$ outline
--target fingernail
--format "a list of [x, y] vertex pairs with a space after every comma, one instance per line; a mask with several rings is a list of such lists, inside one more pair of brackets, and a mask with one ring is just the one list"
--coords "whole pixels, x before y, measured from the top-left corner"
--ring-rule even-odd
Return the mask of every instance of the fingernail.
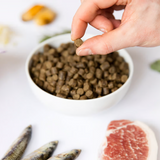
[[77, 50], [77, 55], [83, 56], [84, 54], [84, 56], [87, 55], [93, 55], [92, 51], [89, 49], [82, 49], [78, 51]]
[[101, 31], [105, 33], [108, 32], [106, 29], [102, 28], [100, 28], [100, 32]]

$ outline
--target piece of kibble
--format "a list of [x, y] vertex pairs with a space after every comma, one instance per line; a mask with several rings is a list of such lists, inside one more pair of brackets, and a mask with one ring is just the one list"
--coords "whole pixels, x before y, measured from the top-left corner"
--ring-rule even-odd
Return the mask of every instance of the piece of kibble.
[[85, 83], [83, 89], [85, 92], [89, 90], [91, 87], [89, 83]]
[[102, 88], [98, 86], [96, 86], [96, 93], [99, 95], [101, 95], [102, 91]]
[[104, 62], [100, 67], [103, 71], [107, 70], [110, 66], [111, 65], [107, 62]]
[[115, 92], [118, 88], [116, 87], [112, 89], [111, 92]]
[[121, 82], [124, 83], [127, 81], [128, 77], [127, 75], [122, 75], [121, 78]]
[[114, 83], [112, 82], [111, 81], [108, 85], [109, 90], [110, 89], [113, 89], [114, 87]]
[[62, 69], [64, 65], [64, 63], [60, 62], [58, 62], [56, 66], [58, 69]]
[[58, 74], [58, 69], [56, 67], [52, 67], [51, 69], [51, 73], [54, 74]]
[[80, 39], [76, 39], [74, 42], [74, 43], [77, 48], [80, 47], [83, 43], [84, 42]]
[[61, 89], [61, 93], [64, 95], [68, 96], [69, 93], [71, 88], [69, 85], [63, 85]]
[[103, 94], [105, 95], [109, 94], [109, 89], [106, 87], [104, 87], [103, 90]]
[[80, 100], [86, 100], [87, 99], [86, 95], [84, 95], [80, 97]]
[[66, 72], [64, 71], [60, 71], [59, 74], [59, 80], [63, 80], [63, 82], [66, 78]]
[[53, 80], [56, 81], [58, 80], [58, 74], [57, 76], [56, 74], [52, 76]]
[[78, 100], [80, 99], [80, 95], [79, 94], [75, 94], [74, 96], [73, 94], [73, 99]]
[[96, 71], [96, 78], [101, 79], [102, 77], [102, 75], [103, 73], [101, 69], [97, 68]]
[[72, 79], [69, 81], [69, 85], [74, 88], [75, 86], [76, 88], [77, 83], [78, 82], [74, 79]]
[[46, 61], [45, 64], [46, 69], [51, 69], [52, 65], [52, 62], [48, 61]]
[[94, 74], [92, 73], [88, 73], [86, 76], [86, 78], [90, 80], [94, 78]]
[[82, 95], [84, 94], [84, 92], [83, 88], [79, 88], [77, 91], [77, 94]]
[[85, 93], [85, 94], [87, 98], [93, 98], [93, 91], [89, 90]]

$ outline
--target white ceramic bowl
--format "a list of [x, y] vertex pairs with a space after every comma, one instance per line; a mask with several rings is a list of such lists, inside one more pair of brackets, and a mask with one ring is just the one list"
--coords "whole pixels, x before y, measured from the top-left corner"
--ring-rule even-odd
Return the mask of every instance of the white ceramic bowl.
[[[70, 41], [71, 41], [70, 36], [70, 34], [64, 34], [66, 35], [62, 35], [55, 37], [54, 37], [39, 44], [30, 54], [27, 59], [25, 68], [29, 84], [34, 93], [37, 97], [44, 105], [44, 106], [48, 107], [54, 111], [60, 112], [65, 114], [74, 115], [87, 115], [92, 114], [97, 112], [111, 107], [118, 103], [124, 96], [126, 93], [130, 85], [133, 74], [134, 69], [132, 60], [128, 53], [123, 49], [118, 51], [120, 55], [124, 58], [127, 63], [128, 61], [130, 72], [129, 77], [125, 84], [120, 88], [116, 91], [108, 95], [99, 98], [87, 100], [72, 100], [60, 98], [52, 95], [44, 91], [35, 84], [33, 80], [32, 80], [29, 72], [29, 68], [31, 63], [31, 58], [33, 54], [37, 54], [40, 50], [41, 52], [45, 44], [50, 44], [56, 47], [57, 47], [62, 43], [66, 43]], [[84, 40], [88, 39], [89, 38], [93, 36], [91, 35], [85, 35], [83, 39]]]

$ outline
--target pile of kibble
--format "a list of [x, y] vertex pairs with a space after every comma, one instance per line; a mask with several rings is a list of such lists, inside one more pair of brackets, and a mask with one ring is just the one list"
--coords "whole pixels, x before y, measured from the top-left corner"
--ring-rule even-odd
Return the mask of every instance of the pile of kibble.
[[33, 55], [30, 70], [30, 74], [33, 80], [40, 88], [49, 93], [56, 96], [69, 99], [82, 100], [96, 98], [104, 96], [109, 94], [115, 91], [119, 88], [125, 83], [128, 78], [129, 74], [129, 69], [128, 65], [120, 55], [116, 52], [111, 53], [107, 55], [93, 55], [85, 56], [81, 57], [76, 55], [75, 50], [76, 52], [76, 48], [73, 43], [69, 42], [70, 43], [63, 43], [57, 48], [49, 45], [45, 45], [43, 52]]

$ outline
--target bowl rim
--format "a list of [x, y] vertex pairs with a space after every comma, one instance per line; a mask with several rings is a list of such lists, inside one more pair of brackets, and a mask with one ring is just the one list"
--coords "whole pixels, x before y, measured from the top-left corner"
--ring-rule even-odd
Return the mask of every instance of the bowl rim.
[[[29, 70], [29, 66], [32, 55], [34, 55], [36, 51], [45, 45], [45, 44], [50, 43], [56, 39], [59, 38], [66, 36], [70, 36], [72, 34], [68, 33], [67, 34], [59, 35], [51, 38], [39, 44], [33, 49], [32, 50], [28, 56], [25, 64], [25, 70], [27, 77], [28, 81], [32, 83], [40, 92], [42, 92], [48, 96], [52, 98], [52, 97], [57, 98], [61, 100], [66, 101], [74, 102], [76, 101], [80, 103], [92, 101], [99, 101], [103, 99], [108, 98], [114, 95], [114, 94], [118, 94], [132, 79], [134, 71], [134, 65], [131, 57], [127, 51], [125, 49], [117, 50], [117, 52], [120, 51], [122, 51], [126, 53], [130, 61], [129, 68], [130, 66], [130, 70], [129, 77], [127, 80], [122, 86], [112, 93], [109, 94], [101, 97], [92, 99], [80, 100], [69, 99], [58, 97], [47, 92], [42, 89], [37, 85], [35, 83], [31, 77], [30, 74]], [[96, 36], [92, 34], [87, 34], [84, 36], [91, 37]]]

